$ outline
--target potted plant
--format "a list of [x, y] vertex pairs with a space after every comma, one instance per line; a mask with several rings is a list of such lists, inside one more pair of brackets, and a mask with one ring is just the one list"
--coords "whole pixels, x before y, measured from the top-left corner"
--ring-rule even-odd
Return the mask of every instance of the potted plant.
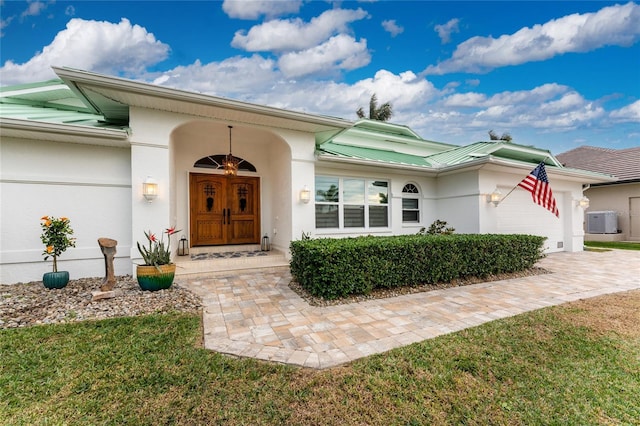
[[54, 288], [58, 289], [66, 286], [69, 280], [69, 271], [58, 271], [57, 258], [69, 247], [75, 247], [75, 238], [70, 237], [73, 233], [69, 219], [65, 217], [58, 218], [44, 215], [41, 219], [41, 225], [42, 229], [41, 240], [45, 247], [43, 254], [45, 261], [52, 257], [53, 259], [53, 272], [48, 272], [43, 275], [43, 282], [44, 286], [50, 289]]
[[176, 266], [171, 260], [171, 253], [170, 246], [171, 236], [181, 231], [174, 228], [165, 229], [164, 233], [169, 237], [165, 247], [164, 235], [159, 239], [150, 231], [144, 233], [148, 243], [148, 247], [144, 246], [137, 242], [138, 249], [144, 261], [144, 265], [137, 265], [136, 272], [137, 280], [139, 285], [142, 290], [155, 291], [168, 288], [172, 285], [175, 274]]

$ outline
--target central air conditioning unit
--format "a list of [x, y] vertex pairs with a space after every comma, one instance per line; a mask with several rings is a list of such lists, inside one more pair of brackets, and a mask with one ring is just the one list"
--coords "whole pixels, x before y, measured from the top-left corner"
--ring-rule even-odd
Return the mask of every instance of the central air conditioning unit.
[[587, 219], [587, 233], [592, 234], [614, 234], [618, 233], [617, 222], [617, 215], [615, 211], [595, 211], [586, 213]]

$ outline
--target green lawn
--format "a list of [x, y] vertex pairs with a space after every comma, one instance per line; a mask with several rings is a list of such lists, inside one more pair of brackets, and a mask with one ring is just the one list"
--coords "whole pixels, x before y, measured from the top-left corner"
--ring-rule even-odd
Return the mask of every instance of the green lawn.
[[[500, 424], [550, 425], [637, 424], [640, 417], [640, 335], [637, 325], [640, 294], [594, 305], [586, 303], [549, 308], [494, 322], [361, 360], [345, 366], [322, 371], [266, 363], [248, 359], [234, 359], [201, 349], [200, 319], [196, 316], [173, 314], [45, 326], [0, 331], [0, 425], [114, 424], [150, 425], [167, 424], [222, 424], [235, 425], [284, 424], [307, 425], [337, 424], [410, 425], [435, 424], [475, 425]], [[622, 326], [614, 330], [610, 324], [612, 314]], [[615, 312], [606, 313], [613, 305]]]
[[640, 242], [605, 242], [589, 241], [585, 241], [584, 244], [586, 247], [601, 248], [619, 249], [632, 250], [640, 250]]

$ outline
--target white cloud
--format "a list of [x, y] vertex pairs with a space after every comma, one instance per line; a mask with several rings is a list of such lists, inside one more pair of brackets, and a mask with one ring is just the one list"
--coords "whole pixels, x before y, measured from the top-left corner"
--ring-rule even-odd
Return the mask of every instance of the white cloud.
[[28, 16], [36, 16], [40, 14], [41, 12], [47, 8], [47, 4], [45, 2], [39, 1], [30, 1], [32, 2], [28, 2], [28, 6], [26, 10], [22, 12], [21, 16], [19, 17], [24, 18]]
[[582, 127], [589, 126], [593, 121], [604, 117], [604, 109], [585, 99], [579, 94], [564, 86], [550, 84], [538, 87], [530, 91], [506, 92], [492, 96], [478, 103], [483, 109], [470, 113], [470, 126], [480, 128], [493, 128], [497, 126], [502, 126], [507, 128], [520, 127], [526, 127], [536, 129], [552, 129], [556, 131], [565, 131]]
[[45, 80], [55, 77], [50, 66], [66, 66], [113, 75], [139, 75], [150, 65], [156, 64], [168, 56], [169, 46], [156, 40], [154, 35], [137, 25], [133, 25], [124, 17], [118, 24], [103, 22], [73, 19], [68, 22], [66, 29], [58, 33], [53, 42], [24, 64], [18, 64], [8, 60], [0, 69], [0, 79], [6, 85]]
[[68, 5], [65, 9], [65, 15], [68, 16], [75, 16], [75, 11], [76, 13], [75, 7], [72, 5]]
[[497, 105], [526, 103], [531, 104], [540, 104], [566, 92], [570, 89], [566, 86], [551, 83], [542, 85], [531, 90], [513, 91], [507, 91], [499, 93], [489, 97], [484, 94], [472, 92], [454, 94], [443, 99], [443, 105], [447, 107], [488, 107]]
[[277, 52], [303, 50], [317, 45], [325, 41], [332, 36], [339, 33], [348, 32], [347, 24], [365, 18], [369, 15], [361, 9], [353, 10], [333, 9], [324, 12], [320, 16], [313, 18], [308, 24], [299, 18], [284, 20], [274, 20], [252, 27], [248, 32], [242, 31], [236, 32], [231, 44], [234, 47], [243, 49], [251, 52], [268, 51], [273, 51]]
[[341, 69], [346, 70], [351, 70], [365, 66], [370, 62], [371, 58], [367, 48], [366, 40], [357, 41], [351, 36], [341, 34], [331, 38], [327, 41], [318, 46], [306, 50], [284, 54], [278, 61], [279, 66], [284, 75], [288, 77], [297, 77], [327, 70]]
[[459, 33], [459, 18], [455, 18], [450, 20], [446, 24], [440, 25], [435, 25], [434, 29], [438, 34], [443, 44], [449, 43], [451, 40], [451, 33]]
[[280, 0], [224, 0], [222, 7], [224, 12], [231, 18], [254, 20], [264, 16], [268, 19], [288, 14], [298, 13], [302, 4], [301, 0], [288, 0], [284, 1]]
[[626, 106], [620, 109], [612, 111], [609, 116], [615, 121], [618, 122], [633, 122], [640, 123], [640, 100]]
[[587, 52], [607, 45], [628, 46], [640, 40], [640, 6], [633, 3], [602, 8], [596, 13], [574, 14], [550, 21], [544, 24], [522, 29], [511, 35], [503, 35], [498, 38], [488, 37], [474, 37], [458, 45], [452, 57], [434, 66], [430, 66], [425, 70], [425, 74], [444, 74], [454, 72], [486, 72], [495, 68], [512, 65], [516, 65], [532, 61], [540, 61], [569, 52]]
[[0, 37], [2, 37], [4, 36], [4, 32], [3, 30], [7, 27], [8, 27], [15, 17], [16, 16], [10, 16], [6, 18], [0, 20]]
[[257, 93], [268, 91], [282, 78], [276, 68], [276, 63], [272, 60], [263, 58], [257, 54], [250, 57], [236, 57], [228, 58], [220, 62], [213, 62], [206, 64], [197, 61], [190, 65], [177, 67], [154, 77], [154, 83], [190, 91], [225, 97], [229, 97], [241, 100], [249, 100]]
[[[5, 63], [0, 72], [3, 84], [15, 84], [52, 78], [51, 65], [69, 66], [111, 75], [130, 74], [126, 76], [186, 90], [258, 103], [282, 108], [355, 120], [358, 107], [367, 107], [372, 93], [376, 94], [380, 102], [391, 102], [394, 110], [393, 122], [407, 125], [427, 139], [456, 143], [468, 143], [476, 139], [486, 139], [488, 130], [509, 131], [517, 143], [527, 143], [521, 136], [527, 133], [552, 133], [575, 129], [599, 129], [614, 121], [636, 123], [640, 120], [640, 101], [610, 113], [605, 112], [599, 103], [585, 98], [570, 87], [554, 83], [540, 85], [529, 90], [507, 91], [494, 94], [482, 93], [476, 86], [469, 92], [460, 92], [479, 81], [451, 82], [438, 89], [428, 80], [410, 71], [396, 73], [380, 69], [373, 77], [349, 83], [303, 78], [311, 74], [331, 75], [332, 71], [357, 68], [371, 61], [365, 39], [357, 41], [354, 37], [345, 33], [349, 19], [345, 18], [340, 22], [309, 22], [298, 27], [308, 40], [302, 46], [275, 59], [257, 54], [229, 58], [218, 62], [204, 63], [198, 61], [163, 72], [147, 73], [146, 69], [166, 58], [169, 48], [146, 30], [123, 20], [117, 24], [76, 19], [70, 21], [65, 30], [61, 31], [51, 44], [24, 64]], [[530, 143], [539, 146], [547, 139], [534, 139]], [[308, 43], [314, 37], [319, 37], [320, 42]], [[314, 34], [324, 34], [323, 38]]]
[[487, 101], [487, 95], [480, 93], [469, 92], [467, 93], [457, 93], [447, 97], [442, 104], [447, 107], [459, 108], [462, 107], [477, 107], [485, 105]]
[[395, 37], [403, 32], [404, 32], [404, 27], [397, 25], [396, 21], [394, 20], [383, 20], [382, 25], [385, 30], [386, 31], [390, 33], [392, 37]]

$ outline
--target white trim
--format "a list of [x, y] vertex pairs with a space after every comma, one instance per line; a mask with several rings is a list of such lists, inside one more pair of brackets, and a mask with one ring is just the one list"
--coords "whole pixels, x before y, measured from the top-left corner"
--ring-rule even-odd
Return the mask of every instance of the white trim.
[[131, 182], [128, 180], [117, 183], [101, 181], [90, 181], [82, 180], [84, 181], [64, 180], [55, 181], [49, 180], [42, 180], [38, 177], [17, 178], [5, 177], [0, 179], [0, 183], [24, 184], [62, 186], [75, 186], [98, 187], [130, 188], [132, 188]]

